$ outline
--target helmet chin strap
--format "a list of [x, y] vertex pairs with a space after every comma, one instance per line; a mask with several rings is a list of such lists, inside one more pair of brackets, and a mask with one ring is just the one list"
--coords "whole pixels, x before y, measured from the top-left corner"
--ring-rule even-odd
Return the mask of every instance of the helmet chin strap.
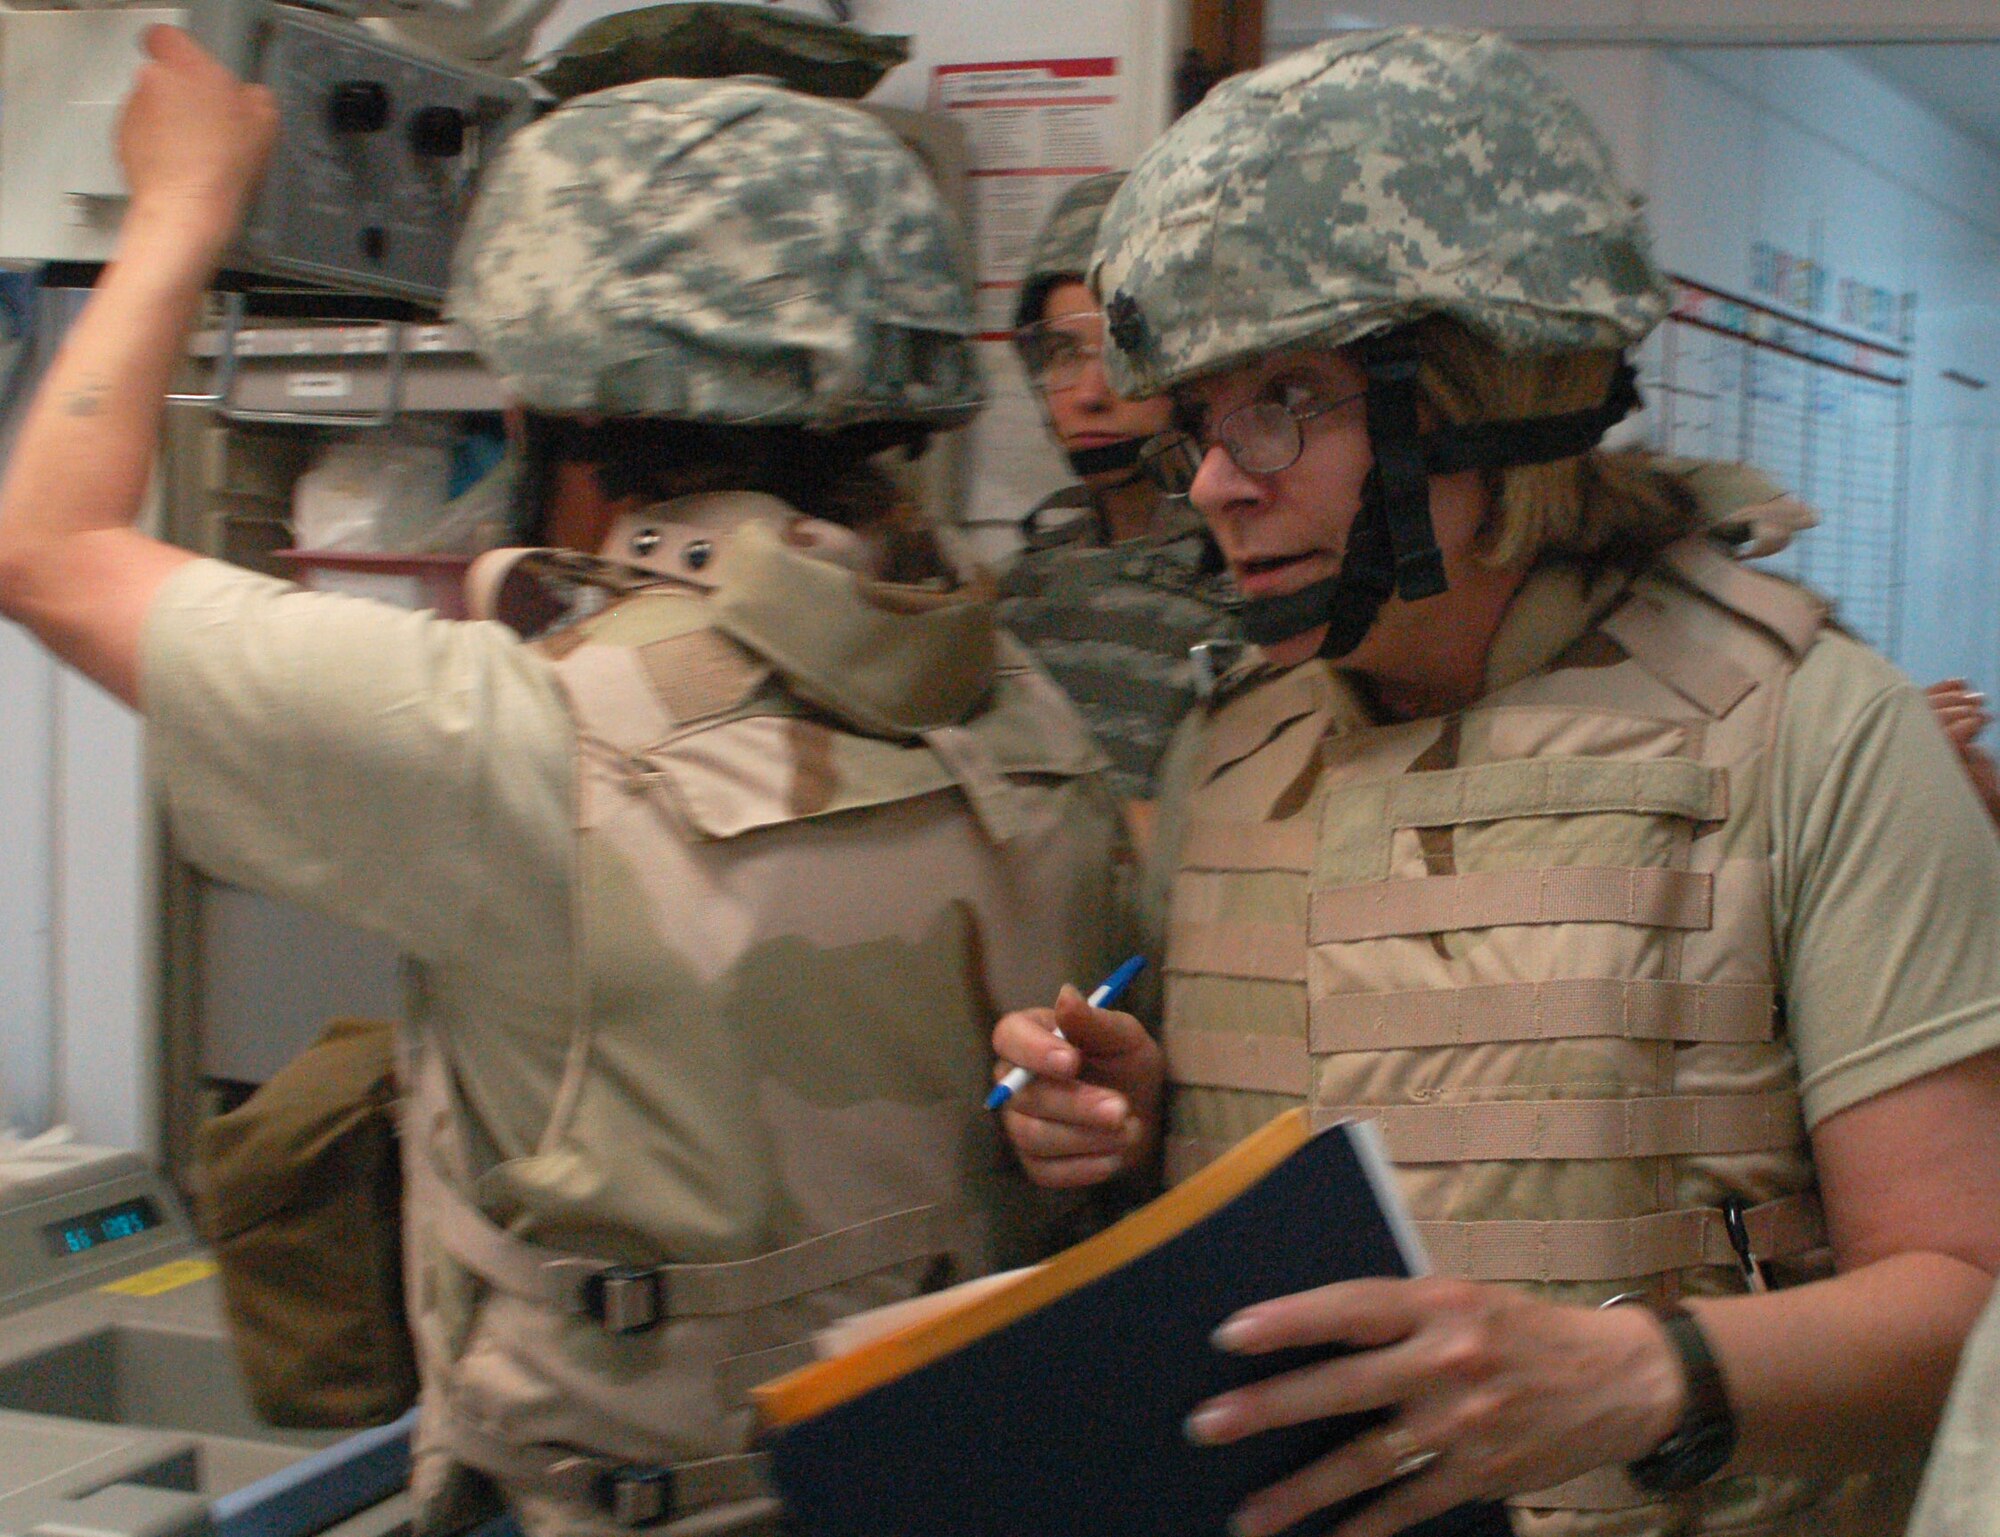
[[1417, 409], [1417, 350], [1409, 336], [1394, 333], [1362, 346], [1361, 360], [1367, 379], [1367, 422], [1373, 461], [1338, 573], [1291, 594], [1244, 601], [1241, 616], [1246, 637], [1258, 645], [1276, 644], [1324, 624], [1327, 630], [1317, 655], [1336, 660], [1358, 647], [1391, 594], [1411, 602], [1445, 592], [1447, 580], [1430, 513], [1429, 478], [1475, 468], [1499, 468], [1556, 461], [1583, 455], [1640, 403], [1633, 368], [1621, 360], [1603, 405], [1575, 412], [1422, 431]]
[[1118, 470], [1133, 470], [1135, 479], [1142, 448], [1146, 440], [1142, 438], [1128, 438], [1095, 447], [1064, 451], [1072, 471], [1084, 479]]

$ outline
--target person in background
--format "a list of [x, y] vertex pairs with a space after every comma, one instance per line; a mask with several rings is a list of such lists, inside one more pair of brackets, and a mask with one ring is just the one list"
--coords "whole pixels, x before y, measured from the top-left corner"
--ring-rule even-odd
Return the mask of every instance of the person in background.
[[1083, 1186], [1161, 1157], [1178, 1178], [1287, 1107], [1377, 1120], [1438, 1274], [1274, 1298], [1221, 1323], [1217, 1347], [1251, 1354], [1338, 1342], [1346, 1353], [1197, 1406], [1188, 1433], [1214, 1444], [1360, 1410], [1383, 1422], [1248, 1500], [1231, 1524], [1238, 1537], [1266, 1537], [1357, 1494], [1380, 1499], [1334, 1526], [1337, 1537], [1382, 1537], [1476, 1497], [1505, 1497], [1522, 1537], [1897, 1534], [1959, 1353], [2000, 1263], [2000, 847], [1916, 687], [1831, 623], [1813, 594], [1733, 560], [1694, 496], [1646, 455], [1595, 447], [1637, 401], [1626, 357], [1669, 308], [1643, 223], [1582, 111], [1510, 44], [1477, 33], [1405, 30], [1346, 34], [1224, 84], [1147, 152], [1107, 212], [1091, 281], [1106, 306], [1113, 387], [1172, 398], [1191, 490], [1244, 594], [1243, 625], [1261, 649], [1187, 724], [1166, 769], [1152, 886], [1167, 975], [1162, 1036], [1074, 999], [1002, 1019], [996, 1054], [1039, 1075], [1009, 1103], [1008, 1133], [1036, 1178]]
[[1977, 739], [1993, 719], [1986, 706], [1986, 695], [1974, 691], [1964, 678], [1952, 678], [1933, 683], [1924, 692], [1941, 726], [1959, 754], [1964, 767], [1985, 808], [1996, 823], [2000, 823], [2000, 767]]
[[[1141, 448], [1168, 425], [1164, 399], [1126, 401], [1110, 392], [1100, 359], [1104, 343], [1102, 314], [1082, 280], [1104, 207], [1125, 178], [1115, 172], [1079, 180], [1056, 203], [1032, 247], [1016, 310], [1016, 346], [1051, 431], [1079, 480], [1045, 499], [1022, 520], [1024, 548], [1001, 580], [1001, 622], [1024, 642], [1080, 709], [1111, 761], [1110, 784], [1144, 827], [1158, 764], [1173, 730], [1203, 687], [1203, 666], [1220, 672], [1239, 650], [1231, 586], [1202, 523], [1183, 499], [1166, 497], [1141, 466]], [[1192, 649], [1210, 641], [1219, 648], [1196, 659]]]
[[131, 194], [116, 253], [29, 409], [0, 490], [0, 610], [147, 717], [151, 763], [172, 835], [199, 868], [389, 935], [409, 957], [402, 1112], [409, 1308], [423, 1380], [413, 1477], [422, 1533], [458, 1530], [505, 1505], [533, 1537], [605, 1537], [629, 1529], [771, 1534], [783, 1526], [749, 1441], [748, 1388], [808, 1356], [813, 1332], [836, 1318], [1039, 1250], [1053, 1205], [1010, 1172], [981, 1101], [992, 1013], [1106, 969], [1119, 819], [1083, 723], [994, 621], [985, 586], [961, 583], [873, 461], [971, 415], [979, 403], [963, 247], [919, 162], [863, 112], [752, 81], [653, 80], [576, 98], [512, 137], [490, 167], [459, 251], [449, 308], [516, 403], [541, 551], [495, 554], [474, 571], [475, 598], [518, 625], [459, 623], [287, 585], [152, 541], [136, 531], [171, 371], [277, 130], [274, 107], [176, 31], [156, 26], [118, 137]]

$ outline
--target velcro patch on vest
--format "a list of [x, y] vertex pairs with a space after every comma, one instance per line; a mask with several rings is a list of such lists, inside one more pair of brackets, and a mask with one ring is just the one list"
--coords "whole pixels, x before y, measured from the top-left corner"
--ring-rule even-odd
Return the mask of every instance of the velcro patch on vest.
[[668, 716], [679, 725], [719, 715], [740, 706], [770, 677], [771, 669], [742, 647], [715, 631], [705, 627], [638, 646], [637, 656], [655, 694]]
[[1673, 816], [1694, 822], [1721, 821], [1728, 813], [1728, 779], [1722, 771], [1684, 758], [1644, 761], [1583, 758], [1541, 758], [1412, 773], [1389, 784], [1386, 814], [1390, 825], [1400, 828], [1437, 827], [1518, 817], [1626, 813]]

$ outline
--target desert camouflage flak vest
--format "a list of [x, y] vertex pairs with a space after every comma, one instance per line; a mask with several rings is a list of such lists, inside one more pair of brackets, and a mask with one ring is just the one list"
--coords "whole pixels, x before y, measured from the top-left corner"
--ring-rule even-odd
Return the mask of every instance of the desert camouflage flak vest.
[[[1170, 1074], [1169, 1177], [1180, 1178], [1280, 1110], [1307, 1101], [1318, 1118], [1377, 1118], [1438, 1272], [1524, 1286], [1569, 1303], [1745, 1290], [1730, 1219], [1774, 1279], [1808, 1265], [1825, 1243], [1775, 970], [1765, 772], [1788, 678], [1824, 619], [1819, 602], [1693, 539], [1675, 547], [1552, 663], [1452, 716], [1378, 727], [1330, 670], [1308, 663], [1213, 709], [1170, 900], [1164, 1033]], [[1659, 1503], [1610, 1469], [1510, 1502], [1522, 1537], [1897, 1532], [1873, 1507], [1884, 1491], [1765, 1479], [1722, 1479], [1675, 1502]]]
[[577, 728], [576, 1007], [567, 1068], [535, 1154], [486, 1171], [442, 1049], [420, 1038], [412, 1055], [416, 1107], [405, 1128], [415, 1249], [412, 1303], [426, 1382], [417, 1482], [437, 1511], [473, 1468], [500, 1486], [535, 1537], [649, 1527], [683, 1534], [772, 1530], [775, 1513], [749, 1442], [748, 1389], [809, 1357], [809, 1336], [836, 1318], [1025, 1257], [1049, 1213], [1014, 1173], [982, 1108], [991, 1021], [1107, 964], [1116, 812], [1094, 777], [1103, 760], [1052, 685], [992, 629], [990, 602], [874, 582], [795, 544], [811, 526], [764, 498], [723, 496], [620, 525], [618, 553], [653, 570], [544, 551], [474, 571], [495, 607], [584, 614], [536, 642], [553, 661]]

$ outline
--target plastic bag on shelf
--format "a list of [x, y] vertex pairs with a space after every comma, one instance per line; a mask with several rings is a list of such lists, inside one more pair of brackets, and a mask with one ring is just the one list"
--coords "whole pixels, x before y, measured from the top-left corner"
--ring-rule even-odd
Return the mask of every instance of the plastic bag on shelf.
[[428, 547], [432, 529], [446, 508], [453, 452], [447, 443], [405, 434], [373, 433], [328, 443], [311, 469], [300, 477], [294, 489], [292, 513], [296, 542], [300, 548], [326, 552], [403, 553]]

